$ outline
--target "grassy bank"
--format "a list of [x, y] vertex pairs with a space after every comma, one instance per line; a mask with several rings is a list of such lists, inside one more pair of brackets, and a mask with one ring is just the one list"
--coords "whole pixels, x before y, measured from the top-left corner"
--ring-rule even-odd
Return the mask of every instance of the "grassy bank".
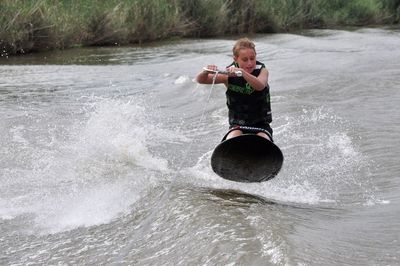
[[0, 49], [1, 56], [53, 49], [62, 49], [77, 46], [128, 44], [159, 40], [175, 36], [186, 37], [208, 37], [224, 35], [291, 31], [303, 28], [319, 28], [349, 26], [354, 26], [398, 23], [400, 18], [400, 0], [128, 0], [122, 1], [110, 0], [0, 0]]

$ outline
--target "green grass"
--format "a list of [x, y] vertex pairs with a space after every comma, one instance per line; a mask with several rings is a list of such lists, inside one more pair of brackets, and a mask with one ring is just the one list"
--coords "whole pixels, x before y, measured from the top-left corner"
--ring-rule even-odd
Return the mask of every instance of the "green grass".
[[127, 44], [167, 39], [175, 36], [184, 37], [211, 37], [215, 36], [288, 31], [306, 28], [321, 28], [347, 26], [355, 26], [398, 23], [400, 16], [400, 0], [394, 0], [128, 0], [122, 1], [112, 0], [0, 0], [0, 52], [2, 56], [13, 54], [81, 46]]

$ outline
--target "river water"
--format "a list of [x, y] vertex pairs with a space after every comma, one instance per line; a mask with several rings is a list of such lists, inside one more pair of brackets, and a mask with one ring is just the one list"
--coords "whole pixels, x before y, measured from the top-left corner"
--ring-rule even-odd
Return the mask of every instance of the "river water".
[[283, 168], [274, 180], [257, 184], [244, 184], [223, 180], [213, 173], [210, 166], [210, 154], [227, 130], [227, 113], [223, 86], [197, 85], [194, 81], [195, 74], [210, 62], [224, 67], [231, 62], [231, 48], [235, 39], [185, 40], [140, 47], [87, 48], [0, 59], [0, 265], [364, 265], [400, 265], [400, 162], [400, 33], [398, 29], [363, 29], [354, 30], [314, 30], [296, 34], [259, 35], [254, 38], [259, 60], [265, 63], [270, 72], [274, 137], [285, 156]]

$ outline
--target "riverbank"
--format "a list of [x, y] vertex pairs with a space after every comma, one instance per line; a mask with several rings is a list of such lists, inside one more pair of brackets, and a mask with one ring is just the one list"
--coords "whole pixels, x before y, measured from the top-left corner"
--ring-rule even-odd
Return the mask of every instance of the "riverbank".
[[316, 1], [304, 0], [283, 0], [279, 1], [271, 0], [217, 0], [213, 1], [203, 0], [129, 0], [121, 1], [113, 0], [105, 1], [85, 0], [81, 1], [67, 0], [60, 1], [50, 0], [29, 1], [19, 0], [3, 0], [0, 9], [0, 51], [1, 57], [18, 54], [56, 49], [64, 49], [79, 46], [103, 46], [132, 44], [167, 39], [173, 37], [211, 37], [236, 34], [268, 33], [285, 32], [306, 28], [325, 28], [345, 26], [361, 26], [383, 24], [395, 24], [399, 22], [400, 14], [400, 1], [394, 0], [320, 0]]

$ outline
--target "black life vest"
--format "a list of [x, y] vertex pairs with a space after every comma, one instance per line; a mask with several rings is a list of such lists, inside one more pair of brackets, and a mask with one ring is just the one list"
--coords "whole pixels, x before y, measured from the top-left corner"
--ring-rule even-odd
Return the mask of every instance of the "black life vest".
[[[228, 88], [226, 92], [227, 104], [229, 111], [229, 125], [245, 125], [249, 126], [261, 123], [271, 123], [272, 119], [269, 88], [268, 84], [262, 91], [258, 91], [252, 88], [243, 77], [228, 77]], [[260, 73], [261, 69], [266, 67], [265, 65], [257, 61], [256, 63], [256, 67], [251, 74], [257, 77]], [[235, 62], [230, 65], [237, 66]]]

